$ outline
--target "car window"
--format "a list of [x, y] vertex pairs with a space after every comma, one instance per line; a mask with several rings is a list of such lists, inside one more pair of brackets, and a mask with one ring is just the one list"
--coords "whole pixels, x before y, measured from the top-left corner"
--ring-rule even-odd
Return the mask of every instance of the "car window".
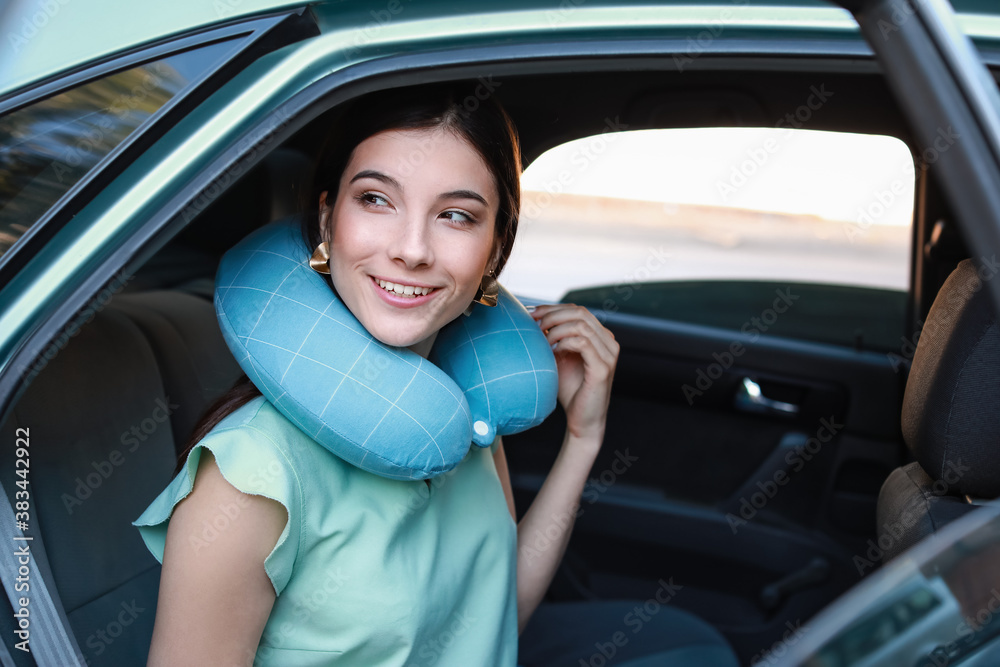
[[[874, 667], [880, 665], [994, 665], [1000, 654], [1000, 625], [996, 616], [1000, 606], [998, 557], [1000, 553], [1000, 519], [995, 506], [985, 505], [947, 525], [930, 540], [924, 540], [898, 558], [867, 576], [858, 587], [810, 621], [811, 631], [803, 641], [788, 644], [781, 654], [770, 655], [768, 664], [813, 667], [845, 666]], [[854, 557], [856, 568], [871, 567], [872, 550]]]
[[566, 143], [544, 153], [524, 170], [521, 227], [503, 283], [518, 295], [541, 300], [569, 300], [595, 308], [736, 329], [764, 335], [774, 334], [867, 348], [894, 349], [903, 330], [908, 283], [915, 176], [914, 160], [905, 144], [892, 137], [786, 128], [703, 128], [609, 132]]
[[215, 65], [231, 46], [224, 41], [112, 74], [79, 86], [19, 109], [0, 117], [0, 255], [7, 251], [35, 222], [106, 157], [192, 82]]

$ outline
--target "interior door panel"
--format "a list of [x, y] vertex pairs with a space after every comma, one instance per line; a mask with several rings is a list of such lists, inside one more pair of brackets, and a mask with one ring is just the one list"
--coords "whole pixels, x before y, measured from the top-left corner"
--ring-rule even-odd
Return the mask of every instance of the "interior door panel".
[[[604, 445], [582, 496], [573, 537], [551, 597], [650, 598], [661, 579], [683, 586], [671, 603], [696, 612], [721, 629], [744, 656], [767, 647], [788, 623], [804, 620], [860, 578], [852, 557], [863, 552], [874, 531], [875, 506], [880, 485], [900, 459], [899, 419], [903, 380], [884, 354], [776, 337], [753, 337], [731, 330], [600, 311], [599, 318], [613, 331], [621, 347]], [[566, 420], [559, 409], [543, 426], [505, 440], [518, 509], [526, 509], [557, 455]], [[798, 413], [746, 411], [736, 400], [749, 377], [767, 398], [795, 405]]]

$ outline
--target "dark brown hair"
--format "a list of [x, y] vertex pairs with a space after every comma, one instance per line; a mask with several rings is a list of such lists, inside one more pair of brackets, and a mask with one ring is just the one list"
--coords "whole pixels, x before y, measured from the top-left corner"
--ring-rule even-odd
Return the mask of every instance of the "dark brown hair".
[[[446, 129], [465, 139], [480, 155], [492, 175], [500, 201], [495, 222], [494, 273], [499, 275], [509, 257], [517, 229], [520, 200], [521, 159], [517, 134], [511, 119], [485, 86], [474, 83], [453, 84], [447, 83], [385, 90], [372, 93], [351, 102], [326, 140], [314, 177], [311, 197], [302, 220], [302, 234], [310, 249], [321, 243], [318, 203], [321, 192], [337, 193], [341, 177], [355, 149], [362, 141], [382, 131], [418, 129]], [[262, 393], [244, 373], [231, 389], [212, 404], [199, 421], [179, 457], [178, 471], [191, 449], [200, 441], [226, 416]]]
[[[485, 90], [484, 86], [473, 84], [437, 84], [380, 91], [354, 101], [328, 138], [314, 182], [310, 205], [315, 207], [322, 192], [337, 193], [340, 179], [356, 147], [367, 138], [386, 130], [446, 129], [466, 140], [479, 154], [493, 177], [500, 201], [495, 226], [494, 271], [498, 276], [509, 257], [517, 229], [520, 200], [520, 184], [521, 162], [518, 139], [513, 123], [500, 105]], [[315, 210], [303, 219], [303, 235], [311, 249], [321, 242], [319, 227], [319, 211]], [[410, 165], [418, 168], [420, 156], [410, 156]]]

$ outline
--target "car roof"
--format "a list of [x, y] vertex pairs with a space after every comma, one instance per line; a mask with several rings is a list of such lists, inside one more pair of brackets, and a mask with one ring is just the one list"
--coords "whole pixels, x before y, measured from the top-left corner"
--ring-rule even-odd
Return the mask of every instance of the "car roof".
[[[591, 18], [588, 27], [594, 27], [594, 18], [618, 16], [612, 23], [622, 22], [623, 6], [645, 10], [631, 20], [641, 20], [657, 10], [695, 10], [697, 16], [706, 17], [704, 9], [713, 7], [743, 12], [764, 36], [775, 27], [775, 17], [787, 12], [786, 22], [809, 28], [821, 28], [816, 19], [844, 30], [844, 20], [854, 23], [845, 11], [824, 0], [565, 0], [477, 0], [476, 4], [451, 0], [426, 1], [409, 5], [412, 0], [335, 0], [330, 2], [308, 3], [280, 0], [176, 0], [166, 3], [144, 3], [140, 6], [125, 0], [102, 0], [96, 3], [78, 3], [67, 0], [13, 0], [0, 6], [0, 32], [4, 56], [0, 58], [0, 98], [66, 71], [167, 38], [263, 14], [304, 7], [311, 8], [323, 28], [336, 29], [375, 25], [379, 17], [406, 11], [407, 20], [469, 15], [471, 23], [482, 23], [485, 16], [531, 9], [544, 11], [546, 20], [567, 28], [585, 14]], [[963, 27], [973, 35], [1000, 38], [1000, 7], [992, 0], [951, 0], [957, 12], [963, 13]], [[753, 20], [756, 12], [764, 20]]]
[[175, 0], [139, 4], [122, 0], [101, 0], [97, 2], [73, 2], [69, 0], [14, 0], [0, 7], [0, 33], [3, 37], [0, 60], [0, 96], [59, 73], [157, 40], [253, 15], [281, 9], [302, 6], [306, 3], [286, 0]]

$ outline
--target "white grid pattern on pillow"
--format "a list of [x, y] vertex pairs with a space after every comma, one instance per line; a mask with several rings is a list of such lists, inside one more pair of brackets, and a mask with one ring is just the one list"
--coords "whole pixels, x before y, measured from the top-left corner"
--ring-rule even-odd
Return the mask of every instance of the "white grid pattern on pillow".
[[[235, 333], [244, 351], [252, 343], [273, 347], [292, 355], [278, 379], [254, 362], [258, 384], [280, 388], [294, 362], [299, 359], [318, 365], [337, 374], [340, 379], [330, 394], [318, 419], [318, 428], [304, 428], [300, 420], [293, 420], [296, 425], [317, 438], [324, 428], [352, 442], [360, 436], [348, 436], [326, 417], [327, 410], [348, 378], [364, 386], [385, 404], [382, 416], [359, 444], [364, 449], [388, 414], [395, 409], [407, 417], [426, 434], [428, 441], [413, 455], [416, 460], [431, 444], [437, 452], [438, 461], [443, 464], [447, 461], [438, 438], [464, 414], [466, 421], [471, 418], [462, 395], [427, 371], [422, 360], [416, 364], [388, 348], [382, 347], [413, 369], [413, 374], [395, 399], [386, 396], [350, 374], [374, 341], [368, 337], [362, 351], [344, 365], [348, 366], [346, 371], [300, 352], [317, 329], [317, 324], [324, 319], [339, 326], [356, 335], [360, 335], [350, 327], [332, 316], [326, 310], [322, 311], [281, 291], [287, 280], [298, 272], [311, 272], [307, 259], [299, 260], [277, 251], [258, 247], [248, 251], [244, 262], [228, 285], [219, 285], [220, 297], [225, 301], [233, 291], [251, 290], [267, 294], [268, 298], [255, 323], [247, 334]], [[274, 299], [280, 299], [317, 313], [316, 321], [294, 350], [254, 336], [258, 326], [269, 311], [280, 311], [281, 306]], [[435, 434], [430, 433], [422, 421], [398, 404], [420, 374], [454, 397], [456, 405], [450, 416], [440, 426]], [[239, 278], [247, 266], [253, 266], [257, 254], [266, 254], [279, 257], [292, 265], [275, 290], [268, 290], [252, 285], [241, 284]], [[304, 407], [292, 394], [285, 390], [275, 398], [276, 402], [284, 399]], [[247, 352], [243, 359], [253, 361], [252, 356]], [[313, 277], [308, 273], [304, 273], [309, 278]]]

